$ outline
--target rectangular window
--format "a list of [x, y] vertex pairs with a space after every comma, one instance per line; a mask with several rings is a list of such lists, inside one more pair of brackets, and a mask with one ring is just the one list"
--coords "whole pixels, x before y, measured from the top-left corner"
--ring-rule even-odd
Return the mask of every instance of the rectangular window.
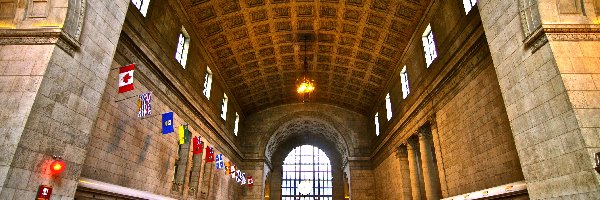
[[179, 37], [176, 52], [175, 57], [177, 61], [181, 64], [184, 69], [185, 69], [186, 65], [188, 52], [189, 48], [189, 36], [185, 30], [186, 29], [182, 28], [182, 32], [179, 35]]
[[428, 68], [431, 64], [437, 57], [437, 54], [435, 46], [434, 37], [431, 28], [430, 23], [425, 30], [425, 31], [422, 37], [425, 55], [426, 63], [426, 67]]
[[226, 94], [225, 93], [222, 101], [222, 105], [221, 116], [224, 120], [226, 120], [228, 99]]
[[237, 136], [239, 131], [239, 116], [237, 112], [235, 114], [235, 118], [234, 131], [234, 135]]
[[386, 97], [386, 108], [387, 120], [389, 121], [391, 119], [392, 115], [392, 107], [391, 103], [390, 94], [388, 93]]
[[474, 7], [477, 2], [477, 0], [463, 0], [464, 10], [465, 8], [465, 13], [468, 14], [473, 7]]
[[132, 2], [141, 13], [144, 17], [146, 17], [149, 3], [150, 0], [132, 0]]
[[400, 74], [401, 78], [401, 82], [403, 95], [403, 99], [406, 99], [410, 92], [408, 77], [408, 75], [406, 70], [406, 66], [404, 66]]
[[375, 132], [378, 137], [380, 133], [379, 122], [379, 117], [377, 112], [375, 115]]
[[207, 65], [205, 76], [204, 85], [203, 93], [209, 100], [210, 98], [212, 82], [212, 73], [209, 67]]

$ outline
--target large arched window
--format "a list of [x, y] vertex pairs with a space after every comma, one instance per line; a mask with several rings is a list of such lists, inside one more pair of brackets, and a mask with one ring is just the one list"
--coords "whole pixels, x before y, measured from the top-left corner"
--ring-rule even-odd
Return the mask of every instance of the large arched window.
[[288, 154], [283, 163], [282, 192], [282, 200], [312, 200], [316, 199], [325, 200], [332, 200], [332, 181], [331, 164], [329, 159], [325, 153], [319, 148], [309, 145], [303, 145], [294, 149]]

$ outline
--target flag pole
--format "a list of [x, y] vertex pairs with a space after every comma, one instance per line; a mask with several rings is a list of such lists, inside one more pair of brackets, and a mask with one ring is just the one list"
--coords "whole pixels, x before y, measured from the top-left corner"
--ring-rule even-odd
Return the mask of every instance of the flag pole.
[[120, 100], [116, 100], [115, 103], [119, 102], [133, 98], [140, 96], [138, 95], [133, 95], [135, 96], [128, 97]]
[[133, 64], [134, 65], [138, 65], [135, 63], [132, 63], [125, 65], [113, 68], [110, 68], [110, 70], [114, 70], [122, 68], [121, 67]]

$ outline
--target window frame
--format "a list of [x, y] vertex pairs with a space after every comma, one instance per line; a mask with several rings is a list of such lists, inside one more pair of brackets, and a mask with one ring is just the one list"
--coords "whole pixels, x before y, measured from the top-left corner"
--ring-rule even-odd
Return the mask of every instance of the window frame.
[[143, 17], [146, 17], [147, 15], [148, 10], [149, 6], [150, 0], [131, 0], [131, 2], [137, 9], [141, 13]]
[[212, 72], [209, 67], [208, 65], [206, 68], [205, 76], [204, 85], [203, 93], [206, 98], [207, 96], [207, 99], [210, 99], [212, 86], [212, 82], [213, 76]]
[[375, 115], [375, 132], [376, 136], [379, 136], [380, 134], [380, 127], [379, 120], [379, 116], [378, 111]]
[[175, 54], [175, 58], [178, 63], [185, 69], [186, 67], [188, 57], [190, 42], [190, 37], [186, 30], [182, 26], [182, 30], [178, 36], [178, 40]]
[[222, 104], [221, 109], [221, 118], [225, 120], [227, 119], [228, 103], [228, 98], [226, 94], [223, 94]]
[[429, 68], [433, 62], [437, 57], [437, 51], [435, 43], [435, 39], [431, 26], [431, 24], [428, 24], [422, 36], [423, 47], [425, 56], [426, 68]]
[[238, 136], [239, 130], [239, 123], [240, 117], [239, 119], [239, 115], [236, 111], [235, 116], [234, 131], [234, 135], [237, 136]]
[[388, 122], [392, 117], [393, 116], [392, 105], [391, 100], [390, 93], [387, 93], [386, 98], [386, 111], [387, 117], [386, 115]]
[[403, 99], [406, 99], [410, 93], [410, 87], [407, 70], [406, 68], [407, 68], [405, 64], [404, 66], [400, 73], [401, 86], [403, 95]]
[[467, 14], [474, 8], [477, 3], [477, 0], [463, 0], [463, 5], [465, 12], [465, 14]]
[[[282, 191], [281, 196], [283, 200], [294, 199], [301, 197], [324, 199], [329, 200], [333, 199], [333, 180], [332, 165], [330, 160], [323, 150], [315, 146], [309, 145], [303, 145], [295, 148], [285, 157], [282, 166], [282, 178], [281, 185]], [[297, 190], [298, 185], [305, 180], [311, 181], [313, 186], [313, 192], [308, 195], [301, 195]]]

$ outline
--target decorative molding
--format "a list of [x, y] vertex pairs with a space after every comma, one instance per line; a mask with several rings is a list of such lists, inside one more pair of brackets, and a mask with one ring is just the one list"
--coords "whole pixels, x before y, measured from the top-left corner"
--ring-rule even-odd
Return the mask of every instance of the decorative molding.
[[542, 24], [543, 31], [547, 36], [549, 40], [554, 41], [600, 41], [600, 25], [592, 24]]
[[600, 25], [592, 24], [543, 24], [538, 28], [528, 37], [523, 41], [526, 46], [530, 46], [533, 52], [537, 51], [538, 49], [549, 41], [600, 41]]
[[75, 39], [68, 34], [63, 31], [59, 29], [50, 28], [48, 29], [0, 29], [0, 45], [28, 45], [51, 44], [55, 44], [66, 52], [70, 55], [74, 55], [72, 54], [81, 47], [80, 43]]

